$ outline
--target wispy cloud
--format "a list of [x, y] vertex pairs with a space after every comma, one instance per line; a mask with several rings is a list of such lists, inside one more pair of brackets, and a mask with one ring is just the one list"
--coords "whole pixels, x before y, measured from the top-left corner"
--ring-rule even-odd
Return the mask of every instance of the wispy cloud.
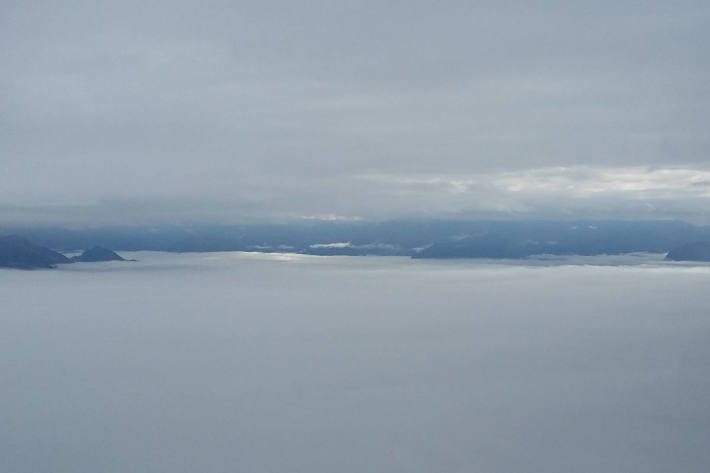
[[572, 166], [568, 167], [550, 167], [513, 171], [493, 171], [469, 174], [416, 174], [410, 175], [382, 174], [362, 175], [358, 177], [389, 197], [393, 206], [397, 200], [417, 202], [430, 211], [447, 214], [512, 215], [534, 217], [567, 215], [573, 212], [601, 217], [642, 218], [688, 218], [704, 222], [707, 206], [710, 202], [710, 170], [700, 168], [619, 167]]
[[346, 248], [351, 246], [351, 242], [335, 242], [333, 243], [324, 243], [312, 244], [311, 243], [310, 248], [317, 249], [340, 248]]

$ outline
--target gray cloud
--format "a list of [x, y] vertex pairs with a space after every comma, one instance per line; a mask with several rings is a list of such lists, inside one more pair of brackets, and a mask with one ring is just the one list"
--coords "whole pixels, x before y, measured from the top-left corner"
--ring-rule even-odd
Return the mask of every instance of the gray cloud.
[[282, 176], [232, 176], [228, 174], [210, 181], [209, 188], [187, 186], [181, 194], [168, 183], [149, 193], [130, 196], [121, 193], [121, 179], [103, 187], [106, 196], [96, 200], [89, 192], [72, 194], [72, 198], [37, 201], [35, 195], [17, 195], [17, 203], [0, 205], [5, 221], [26, 223], [41, 222], [57, 224], [108, 224], [165, 222], [187, 223], [313, 220], [350, 221], [407, 217], [454, 218], [616, 218], [661, 219], [678, 218], [700, 224], [709, 223], [710, 187], [710, 170], [706, 168], [683, 168], [574, 166], [502, 171], [498, 170], [453, 174], [426, 173], [410, 174], [341, 174], [333, 176], [306, 175], [290, 178]]
[[[575, 181], [574, 169], [599, 176], [635, 168], [683, 170], [691, 175], [703, 175], [710, 146], [704, 114], [710, 104], [710, 63], [707, 50], [710, 9], [705, 2], [595, 2], [592, 6], [559, 2], [445, 2], [359, 2], [353, 5], [330, 2], [191, 3], [187, 2], [53, 3], [3, 2], [0, 18], [0, 110], [0, 206], [24, 210], [4, 214], [26, 219], [96, 220], [118, 210], [124, 222], [160, 219], [277, 219], [318, 215], [369, 218], [468, 213], [530, 214], [601, 213], [610, 216], [668, 216], [703, 220], [707, 195], [677, 184], [678, 174], [664, 191], [657, 184], [651, 192], [612, 188], [585, 194], [537, 187], [540, 175], [561, 167], [564, 181]], [[494, 175], [521, 181], [522, 190], [508, 190], [503, 182], [467, 187], [453, 199], [452, 182], [475, 182]], [[578, 185], [589, 188], [586, 176]]]

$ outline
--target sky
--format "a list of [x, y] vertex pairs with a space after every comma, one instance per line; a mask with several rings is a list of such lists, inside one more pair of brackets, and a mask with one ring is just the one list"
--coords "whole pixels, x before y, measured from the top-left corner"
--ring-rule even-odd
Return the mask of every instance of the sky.
[[385, 258], [363, 258], [223, 253], [169, 254], [143, 252], [123, 254], [138, 262], [78, 263], [47, 271], [0, 270], [0, 457], [7, 472], [189, 473], [199, 472], [454, 472], [705, 473], [710, 459], [710, 433], [707, 294], [708, 266], [636, 265], [619, 266], [569, 265], [543, 267]]
[[380, 1], [142, 2], [36, 2], [5, 0], [0, 5], [0, 217], [3, 223], [142, 223], [274, 221], [309, 219], [350, 220], [405, 218], [672, 218], [710, 224], [710, 140], [706, 116], [710, 105], [710, 4], [705, 1], [490, 2]]

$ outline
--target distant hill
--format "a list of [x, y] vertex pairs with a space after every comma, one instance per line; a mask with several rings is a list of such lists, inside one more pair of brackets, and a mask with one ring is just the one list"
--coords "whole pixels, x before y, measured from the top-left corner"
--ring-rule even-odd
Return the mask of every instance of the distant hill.
[[52, 268], [59, 264], [65, 264], [77, 262], [122, 261], [127, 261], [111, 250], [103, 247], [97, 246], [85, 251], [81, 255], [69, 258], [57, 252], [16, 235], [0, 237], [0, 268], [31, 269]]
[[411, 256], [417, 258], [519, 258], [538, 254], [579, 255], [621, 254], [635, 252], [666, 253], [691, 242], [710, 241], [710, 228], [677, 221], [627, 221], [585, 220], [563, 221], [527, 220], [496, 221], [488, 220], [419, 220], [415, 221], [297, 222], [277, 224], [137, 226], [93, 228], [33, 227], [4, 227], [5, 232], [25, 235], [40, 244], [69, 251], [100, 245], [105, 248], [127, 251], [207, 252], [224, 251], [288, 252], [321, 255], [372, 255]]
[[92, 248], [84, 251], [81, 255], [72, 257], [71, 262], [90, 262], [113, 261], [124, 261], [126, 260], [113, 251], [100, 246], [95, 246]]
[[666, 257], [667, 260], [681, 261], [710, 261], [710, 241], [703, 241], [701, 242], [694, 242], [683, 245], [670, 250]]
[[0, 267], [24, 269], [51, 268], [58, 264], [63, 264], [72, 262], [68, 258], [61, 254], [45, 247], [35, 244], [24, 238], [14, 235], [9, 236], [0, 237]]
[[417, 258], [489, 258], [493, 259], [504, 258], [520, 258], [545, 252], [544, 247], [536, 242], [531, 242], [520, 240], [505, 234], [497, 233], [484, 233], [479, 235], [456, 236], [443, 241], [436, 242], [413, 256]]
[[707, 228], [697, 227], [679, 222], [654, 222], [590, 221], [588, 222], [497, 222], [437, 240], [413, 256], [419, 258], [517, 258], [543, 254], [560, 255], [584, 255], [619, 254], [637, 252], [664, 253], [685, 243], [703, 238], [709, 233]]

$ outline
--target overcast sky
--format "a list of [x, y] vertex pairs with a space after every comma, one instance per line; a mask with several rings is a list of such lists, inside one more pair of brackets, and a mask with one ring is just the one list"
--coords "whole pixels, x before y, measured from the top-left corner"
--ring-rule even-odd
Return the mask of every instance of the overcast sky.
[[372, 219], [411, 217], [532, 217], [673, 218], [710, 223], [710, 182], [708, 116], [710, 99], [710, 5], [707, 1], [485, 2], [333, 2], [130, 2], [35, 2], [3, 0], [0, 11], [0, 220], [51, 223], [227, 222], [313, 218]]

